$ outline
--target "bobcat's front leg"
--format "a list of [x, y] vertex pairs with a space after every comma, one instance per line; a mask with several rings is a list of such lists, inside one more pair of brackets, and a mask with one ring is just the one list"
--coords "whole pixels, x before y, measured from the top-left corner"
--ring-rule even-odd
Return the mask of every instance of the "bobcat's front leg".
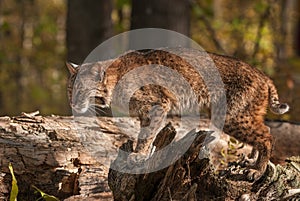
[[166, 109], [162, 106], [158, 104], [153, 106], [147, 110], [147, 113], [142, 112], [140, 115], [140, 124], [141, 126], [140, 131], [138, 137], [137, 144], [135, 149], [135, 153], [136, 152], [144, 154], [149, 155], [151, 150], [150, 146], [155, 136], [158, 132], [164, 122], [167, 115], [167, 113]]

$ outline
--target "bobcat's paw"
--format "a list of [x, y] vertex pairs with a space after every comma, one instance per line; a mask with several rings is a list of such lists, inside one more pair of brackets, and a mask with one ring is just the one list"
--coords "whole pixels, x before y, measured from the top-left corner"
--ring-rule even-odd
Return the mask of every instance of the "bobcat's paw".
[[127, 160], [127, 164], [130, 166], [140, 166], [145, 163], [146, 159], [147, 161], [147, 156], [146, 154], [136, 153], [132, 153], [128, 156]]
[[252, 182], [256, 181], [260, 179], [264, 173], [264, 172], [259, 171], [254, 169], [247, 169], [244, 171], [244, 175], [245, 174], [248, 181]]
[[256, 162], [256, 158], [250, 158], [246, 156], [243, 154], [241, 160], [237, 163], [242, 167], [250, 167], [248, 166], [252, 167], [254, 166]]

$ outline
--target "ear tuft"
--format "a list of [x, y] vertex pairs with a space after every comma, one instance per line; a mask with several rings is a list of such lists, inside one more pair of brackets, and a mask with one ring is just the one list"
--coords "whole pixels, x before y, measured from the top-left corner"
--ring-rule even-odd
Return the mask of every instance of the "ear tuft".
[[77, 72], [78, 67], [79, 65], [69, 62], [66, 62], [66, 65], [71, 75], [72, 74], [76, 74]]

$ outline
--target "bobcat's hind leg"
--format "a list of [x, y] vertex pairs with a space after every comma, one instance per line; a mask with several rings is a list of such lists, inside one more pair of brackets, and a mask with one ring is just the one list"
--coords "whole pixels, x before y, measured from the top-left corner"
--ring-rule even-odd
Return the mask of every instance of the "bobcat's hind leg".
[[234, 137], [238, 140], [253, 146], [253, 153], [249, 155], [254, 156], [256, 151], [258, 151], [258, 156], [256, 161], [250, 161], [254, 163], [248, 163], [246, 174], [247, 179], [251, 181], [255, 180], [255, 181], [259, 179], [264, 173], [271, 155], [271, 153], [273, 142], [272, 137], [267, 126], [266, 127], [261, 119], [249, 114], [250, 115], [241, 115], [241, 117], [236, 119], [232, 119], [226, 122], [224, 128], [224, 132]]
[[271, 154], [273, 143], [273, 139], [271, 135], [268, 131], [269, 131], [268, 127], [264, 125], [261, 125], [261, 129], [256, 131], [257, 139], [253, 144], [253, 149], [257, 150], [259, 154], [258, 155], [257, 160], [254, 164], [249, 166], [247, 172], [246, 170], [248, 180], [252, 180], [256, 181], [257, 180], [263, 175], [266, 170], [268, 162], [271, 156]]

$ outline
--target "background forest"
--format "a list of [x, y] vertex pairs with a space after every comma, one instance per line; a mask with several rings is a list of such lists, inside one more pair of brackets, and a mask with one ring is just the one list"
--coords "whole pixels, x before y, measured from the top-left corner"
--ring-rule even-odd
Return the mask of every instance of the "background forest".
[[[291, 112], [281, 118], [286, 120], [300, 121], [299, 109], [300, 91], [299, 86], [300, 78], [300, 2], [296, 0], [234, 0], [100, 0], [0, 0], [0, 115], [17, 115], [23, 112], [38, 110], [44, 115], [54, 114], [61, 115], [71, 115], [66, 94], [66, 84], [68, 75], [65, 65], [65, 61], [81, 63], [90, 52], [103, 41], [119, 33], [132, 29], [148, 27], [165, 28], [187, 35], [197, 42], [207, 51], [230, 55], [241, 59], [261, 69], [272, 77], [279, 89], [279, 93], [283, 102], [288, 102], [291, 107]], [[269, 116], [269, 118], [279, 118], [276, 116]]]

